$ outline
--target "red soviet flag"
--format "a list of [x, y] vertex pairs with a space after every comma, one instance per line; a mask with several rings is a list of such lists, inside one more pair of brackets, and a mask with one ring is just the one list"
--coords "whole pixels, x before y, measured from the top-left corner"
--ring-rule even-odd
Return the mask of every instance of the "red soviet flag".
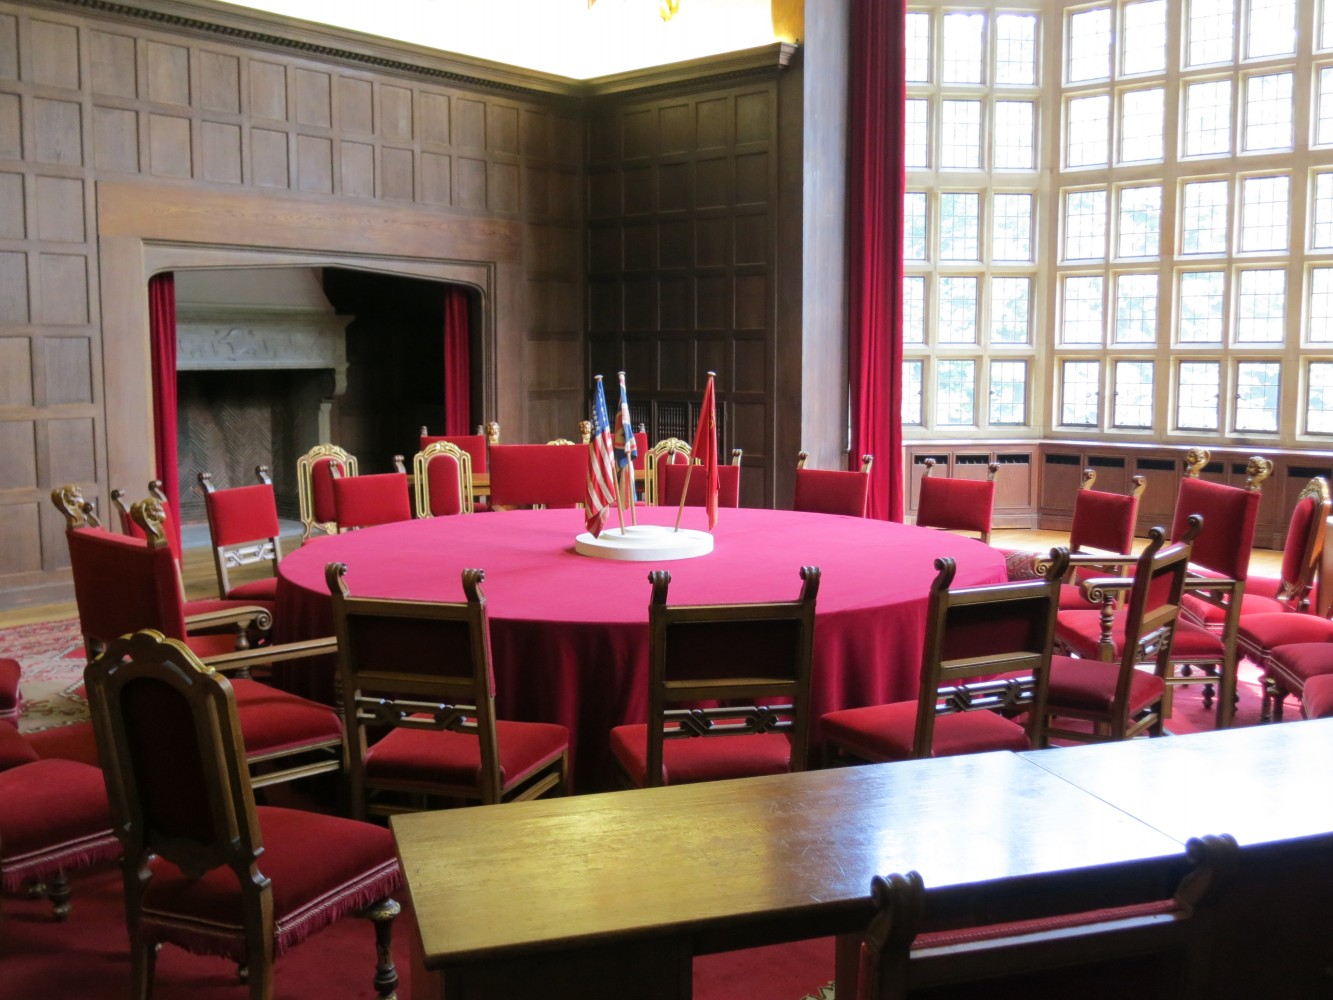
[[701, 406], [699, 422], [693, 442], [691, 459], [703, 466], [695, 472], [702, 472], [705, 477], [705, 494], [709, 531], [713, 530], [716, 524], [718, 512], [719, 482], [714, 373], [708, 372], [708, 381]]

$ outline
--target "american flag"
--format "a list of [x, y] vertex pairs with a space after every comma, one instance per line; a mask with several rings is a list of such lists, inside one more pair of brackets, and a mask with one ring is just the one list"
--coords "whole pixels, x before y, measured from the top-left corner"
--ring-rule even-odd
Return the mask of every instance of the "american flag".
[[606, 404], [602, 379], [600, 375], [595, 377], [593, 432], [589, 447], [589, 460], [585, 491], [585, 513], [587, 530], [595, 537], [599, 536], [605, 522], [609, 508], [617, 503], [616, 480], [616, 461], [613, 443], [613, 435]]

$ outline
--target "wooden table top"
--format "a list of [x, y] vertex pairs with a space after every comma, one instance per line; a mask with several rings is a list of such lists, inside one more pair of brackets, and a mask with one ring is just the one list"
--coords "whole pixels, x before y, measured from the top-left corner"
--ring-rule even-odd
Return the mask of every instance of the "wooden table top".
[[999, 753], [822, 771], [397, 816], [391, 819], [422, 938], [425, 967], [433, 969], [457, 962], [656, 937], [690, 935], [696, 954], [751, 943], [859, 931], [871, 917], [869, 887], [872, 874], [917, 869], [932, 889], [1181, 855], [1180, 844], [1017, 755]]
[[1204, 833], [1229, 833], [1244, 847], [1329, 833], [1333, 826], [1333, 719], [1283, 723], [1107, 745], [1094, 745], [1029, 752], [1021, 756], [1180, 842]]

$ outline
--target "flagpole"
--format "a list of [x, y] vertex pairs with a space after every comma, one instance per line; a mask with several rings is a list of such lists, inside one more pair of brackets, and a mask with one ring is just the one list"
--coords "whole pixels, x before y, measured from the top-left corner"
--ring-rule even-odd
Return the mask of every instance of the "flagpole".
[[674, 531], [679, 531], [691, 476], [695, 464], [692, 460], [687, 467], [686, 478], [682, 490]]

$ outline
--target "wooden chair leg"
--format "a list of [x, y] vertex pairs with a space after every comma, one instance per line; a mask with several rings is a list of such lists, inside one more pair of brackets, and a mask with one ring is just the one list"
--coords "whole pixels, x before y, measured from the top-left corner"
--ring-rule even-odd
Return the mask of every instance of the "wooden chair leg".
[[378, 1000], [396, 1000], [399, 977], [392, 956], [391, 950], [393, 921], [401, 911], [401, 905], [394, 900], [386, 897], [367, 909], [364, 914], [373, 923], [376, 942], [377, 960], [374, 982]]
[[54, 920], [61, 921], [66, 919], [70, 911], [72, 891], [67, 875], [64, 871], [59, 871], [47, 881], [46, 894], [52, 903]]

